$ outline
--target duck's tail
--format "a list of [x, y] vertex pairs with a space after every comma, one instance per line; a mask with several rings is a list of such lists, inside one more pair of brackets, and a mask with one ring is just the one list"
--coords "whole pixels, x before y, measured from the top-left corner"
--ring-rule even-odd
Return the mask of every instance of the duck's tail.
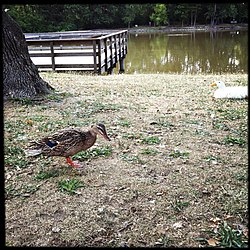
[[42, 153], [42, 149], [29, 149], [25, 151], [26, 156], [29, 157], [40, 155]]

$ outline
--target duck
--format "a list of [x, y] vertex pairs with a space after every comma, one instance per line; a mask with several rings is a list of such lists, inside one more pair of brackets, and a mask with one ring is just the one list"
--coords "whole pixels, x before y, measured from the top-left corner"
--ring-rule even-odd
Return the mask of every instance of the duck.
[[73, 167], [77, 168], [81, 168], [82, 166], [76, 162], [72, 161], [71, 157], [80, 152], [84, 151], [93, 146], [96, 141], [98, 135], [102, 136], [106, 141], [111, 141], [110, 137], [107, 134], [105, 126], [101, 123], [93, 125], [86, 131], [81, 128], [77, 127], [73, 128], [66, 128], [44, 137], [36, 141], [31, 142], [29, 149], [25, 151], [27, 157], [32, 156], [42, 155], [49, 156], [58, 156], [65, 157], [68, 164]]
[[248, 87], [246, 86], [234, 86], [226, 87], [224, 82], [222, 81], [216, 81], [212, 83], [211, 82], [210, 86], [217, 86], [218, 88], [214, 93], [214, 98], [227, 98], [240, 99], [244, 99], [248, 98]]

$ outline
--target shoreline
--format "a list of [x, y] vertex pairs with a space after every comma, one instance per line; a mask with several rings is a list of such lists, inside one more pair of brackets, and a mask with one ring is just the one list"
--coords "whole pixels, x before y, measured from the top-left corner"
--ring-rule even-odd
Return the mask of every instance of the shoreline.
[[128, 32], [131, 33], [137, 33], [156, 32], [165, 32], [169, 33], [182, 32], [200, 32], [198, 31], [205, 32], [210, 31], [214, 32], [219, 31], [231, 31], [244, 30], [248, 30], [248, 24], [242, 23], [240, 24], [226, 24], [214, 25], [216, 26], [212, 27], [210, 25], [206, 25], [186, 26], [181, 27], [175, 26], [162, 26], [158, 27], [146, 26], [141, 26], [130, 28], [128, 28]]

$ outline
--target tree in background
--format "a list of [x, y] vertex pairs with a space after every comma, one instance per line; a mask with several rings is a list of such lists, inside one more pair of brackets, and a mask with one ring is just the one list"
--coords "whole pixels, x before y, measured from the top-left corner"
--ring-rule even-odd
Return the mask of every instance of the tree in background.
[[154, 22], [156, 26], [165, 25], [167, 24], [168, 19], [167, 12], [167, 8], [165, 4], [156, 4], [154, 8], [154, 12], [153, 13], [150, 17], [150, 19]]
[[46, 4], [4, 5], [9, 9], [8, 14], [16, 20], [23, 30], [23, 32], [39, 32], [62, 31], [73, 30], [123, 28], [131, 27], [136, 24], [140, 26], [147, 26], [151, 20], [156, 25], [187, 25], [194, 26], [197, 24], [208, 24], [213, 25], [223, 23], [229, 23], [233, 18], [239, 22], [248, 22], [248, 2], [245, 3], [203, 3], [199, 4], [181, 3], [176, 4], [172, 3], [166, 4], [81, 4]]
[[185, 22], [187, 25], [189, 16], [190, 9], [186, 7], [186, 4], [177, 4], [175, 8], [174, 9], [174, 15], [176, 16], [176, 20], [179, 20], [181, 23], [182, 28]]
[[21, 29], [15, 21], [7, 14], [2, 9], [2, 34], [3, 56], [3, 89], [4, 99], [13, 98], [32, 98], [39, 95], [49, 94], [54, 89], [40, 77], [37, 69], [30, 58], [27, 45], [23, 34]]
[[135, 20], [137, 10], [137, 6], [134, 4], [127, 4], [125, 5], [124, 6], [124, 12], [123, 12], [124, 14], [122, 18], [122, 19], [128, 26], [129, 29], [131, 27], [131, 23]]

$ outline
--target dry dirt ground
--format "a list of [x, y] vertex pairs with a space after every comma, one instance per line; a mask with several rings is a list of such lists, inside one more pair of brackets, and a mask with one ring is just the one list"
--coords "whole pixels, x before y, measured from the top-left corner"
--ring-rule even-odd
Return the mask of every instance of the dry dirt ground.
[[[43, 73], [40, 75], [56, 89], [57, 93], [49, 96], [43, 101], [18, 100], [5, 102], [4, 107], [5, 191], [5, 238], [7, 246], [94, 246], [117, 247], [121, 246], [140, 247], [148, 246], [169, 247], [192, 247], [219, 246], [227, 243], [225, 237], [231, 232], [241, 236], [235, 240], [244, 246], [248, 231], [247, 176], [248, 165], [247, 114], [248, 100], [215, 100], [211, 97], [215, 89], [208, 85], [214, 80], [222, 80], [228, 85], [247, 85], [247, 75], [180, 75], [158, 74], [96, 76], [71, 73]], [[108, 142], [99, 137], [92, 148], [75, 156], [85, 167], [81, 170], [73, 169], [66, 164], [65, 158], [28, 157], [24, 153], [30, 142], [57, 130], [70, 126], [87, 127], [98, 122], [103, 122], [112, 141]]]

